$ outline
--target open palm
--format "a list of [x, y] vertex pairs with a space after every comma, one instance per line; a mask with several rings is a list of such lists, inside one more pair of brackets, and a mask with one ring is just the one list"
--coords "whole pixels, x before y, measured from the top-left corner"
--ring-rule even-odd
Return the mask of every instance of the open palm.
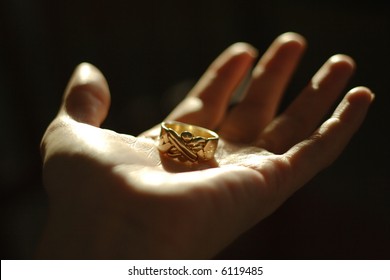
[[[285, 33], [275, 40], [252, 70], [257, 51], [248, 44], [238, 43], [230, 47], [215, 60], [189, 94], [167, 118], [208, 128], [217, 132], [221, 137], [214, 163], [188, 170], [179, 165], [167, 166], [162, 163], [156, 146], [159, 130], [157, 126], [136, 137], [99, 128], [109, 109], [110, 97], [107, 84], [102, 74], [92, 65], [82, 64], [77, 68], [67, 88], [59, 114], [49, 127], [42, 141], [42, 152], [44, 160], [44, 178], [51, 205], [50, 217], [37, 256], [47, 258], [207, 258], [212, 257], [242, 233], [267, 216], [316, 174], [335, 160], [364, 119], [373, 95], [366, 87], [357, 87], [347, 93], [329, 119], [320, 124], [343, 90], [354, 69], [353, 60], [345, 55], [332, 56], [320, 69], [292, 104], [280, 116], [275, 116], [279, 102], [305, 48], [305, 39], [294, 33]], [[251, 81], [245, 93], [235, 106], [228, 110], [233, 93], [249, 72]]]

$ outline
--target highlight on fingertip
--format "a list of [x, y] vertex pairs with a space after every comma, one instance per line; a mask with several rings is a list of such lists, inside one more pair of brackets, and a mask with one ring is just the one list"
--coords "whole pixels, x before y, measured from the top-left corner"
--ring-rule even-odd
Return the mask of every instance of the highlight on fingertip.
[[305, 38], [301, 35], [297, 33], [293, 32], [286, 32], [282, 34], [276, 39], [284, 43], [290, 43], [288, 42], [296, 43], [300, 44], [302, 46], [306, 46], [307, 43]]
[[346, 97], [349, 102], [357, 102], [361, 101], [365, 102], [367, 101], [371, 103], [375, 98], [375, 94], [368, 88], [363, 86], [359, 86], [354, 88], [349, 91]]
[[253, 58], [256, 58], [258, 55], [258, 51], [255, 47], [248, 43], [244, 42], [237, 42], [230, 46], [229, 48], [231, 52], [238, 55], [242, 53], [246, 53], [250, 54]]

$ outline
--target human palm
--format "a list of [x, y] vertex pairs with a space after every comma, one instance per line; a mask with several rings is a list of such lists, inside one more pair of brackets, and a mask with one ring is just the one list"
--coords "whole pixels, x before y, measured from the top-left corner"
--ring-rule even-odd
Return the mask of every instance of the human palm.
[[51, 214], [38, 253], [38, 257], [55, 258], [208, 258], [213, 256], [242, 233], [271, 213], [290, 196], [317, 173], [336, 159], [363, 120], [373, 96], [367, 88], [359, 87], [352, 90], [344, 97], [331, 117], [320, 125], [321, 121], [342, 91], [354, 69], [353, 59], [343, 55], [334, 56], [325, 63], [293, 103], [280, 116], [275, 116], [282, 95], [305, 47], [305, 40], [295, 33], [286, 33], [276, 39], [251, 72], [251, 81], [243, 97], [232, 109], [228, 109], [234, 91], [247, 75], [256, 57], [256, 51], [246, 43], [232, 45], [215, 60], [194, 88], [167, 118], [212, 129], [221, 136], [215, 160], [202, 165], [188, 166], [164, 161], [155, 147], [159, 132], [159, 125], [136, 137], [99, 128], [108, 113], [110, 99], [109, 90], [103, 75], [90, 64], [82, 64], [77, 68], [67, 88], [59, 114], [49, 127], [42, 141], [42, 152], [44, 160], [44, 178], [50, 200]]

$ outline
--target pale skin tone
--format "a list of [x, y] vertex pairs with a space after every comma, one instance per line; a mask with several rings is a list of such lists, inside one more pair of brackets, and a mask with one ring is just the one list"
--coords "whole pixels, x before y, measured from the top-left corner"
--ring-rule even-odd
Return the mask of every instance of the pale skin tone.
[[[276, 116], [278, 104], [306, 46], [305, 40], [299, 34], [288, 33], [280, 35], [256, 63], [257, 51], [247, 43], [237, 43], [228, 48], [214, 61], [189, 94], [166, 119], [189, 123], [215, 130], [220, 137], [215, 166], [199, 166], [181, 169], [173, 164], [168, 172], [156, 147], [159, 125], [137, 137], [99, 128], [108, 113], [110, 102], [109, 88], [103, 74], [93, 66], [85, 63], [78, 66], [67, 87], [59, 113], [48, 128], [42, 140], [43, 172], [50, 203], [49, 219], [37, 252], [37, 258], [137, 259], [154, 258], [184, 259], [213, 257], [241, 234], [275, 211], [282, 203], [320, 171], [327, 167], [338, 157], [362, 122], [373, 99], [371, 91], [365, 87], [356, 87], [345, 93], [344, 88], [354, 70], [354, 61], [346, 55], [335, 55], [323, 64], [308, 84], [284, 112]], [[233, 92], [249, 71], [252, 71], [251, 82], [239, 103], [231, 110], [227, 109]], [[334, 112], [329, 112], [341, 95], [345, 95]], [[327, 116], [327, 121], [320, 123]]]

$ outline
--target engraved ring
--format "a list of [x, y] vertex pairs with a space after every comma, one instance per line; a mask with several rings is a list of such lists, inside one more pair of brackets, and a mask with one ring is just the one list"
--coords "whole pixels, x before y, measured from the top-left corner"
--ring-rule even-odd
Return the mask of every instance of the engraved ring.
[[213, 159], [218, 143], [219, 138], [218, 134], [208, 129], [193, 125], [174, 121], [170, 121], [161, 123], [161, 130], [158, 149], [161, 153], [173, 159], [187, 164], [198, 163], [201, 161], [207, 161]]

